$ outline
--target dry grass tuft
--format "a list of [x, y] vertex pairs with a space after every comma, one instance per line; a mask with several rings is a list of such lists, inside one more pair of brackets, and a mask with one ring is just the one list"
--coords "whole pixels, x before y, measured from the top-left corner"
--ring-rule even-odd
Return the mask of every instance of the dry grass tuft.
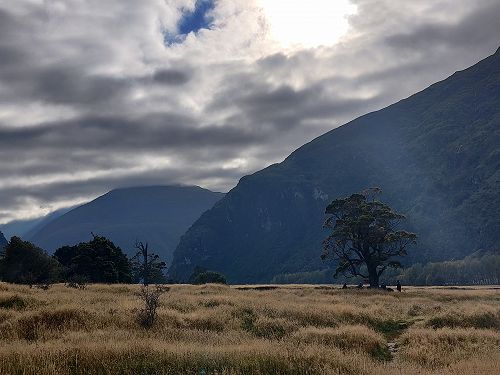
[[23, 298], [18, 295], [7, 295], [0, 298], [0, 309], [22, 309], [26, 307], [27, 307], [28, 303], [27, 299]]
[[85, 311], [69, 308], [62, 308], [51, 311], [45, 310], [27, 315], [20, 316], [15, 323], [11, 325], [14, 334], [17, 338], [32, 341], [42, 339], [47, 339], [63, 332], [69, 330], [78, 330], [86, 328], [92, 320], [91, 315]]
[[298, 343], [317, 344], [327, 346], [334, 346], [340, 349], [347, 350], [351, 350], [363, 352], [372, 356], [378, 359], [390, 359], [390, 354], [387, 349], [387, 344], [382, 336], [366, 326], [356, 325], [354, 326], [342, 326], [338, 328], [327, 328], [305, 327], [296, 332], [293, 337]]
[[500, 333], [494, 331], [481, 329], [456, 329], [445, 328], [436, 330], [430, 329], [411, 329], [402, 336], [401, 343], [403, 347], [401, 355], [407, 360], [421, 366], [435, 369], [450, 365], [461, 360], [475, 357], [485, 353], [494, 352], [500, 347]]
[[437, 328], [442, 328], [446, 327], [455, 328], [467, 328], [490, 329], [500, 330], [500, 311], [486, 307], [480, 307], [471, 311], [461, 312], [449, 312], [432, 317], [428, 320], [427, 325], [428, 327]]

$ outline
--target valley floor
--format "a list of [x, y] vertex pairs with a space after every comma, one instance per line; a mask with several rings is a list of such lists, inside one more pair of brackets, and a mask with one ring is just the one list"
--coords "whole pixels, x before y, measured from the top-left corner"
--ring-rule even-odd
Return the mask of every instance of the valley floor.
[[57, 284], [46, 290], [0, 283], [0, 374], [310, 374], [500, 374], [500, 288], [406, 288], [402, 293], [349, 289], [327, 286], [199, 286], [175, 285], [162, 297], [157, 320], [152, 328], [146, 329], [139, 324], [137, 316], [142, 304], [137, 295], [140, 286], [118, 285], [91, 285], [82, 291]]

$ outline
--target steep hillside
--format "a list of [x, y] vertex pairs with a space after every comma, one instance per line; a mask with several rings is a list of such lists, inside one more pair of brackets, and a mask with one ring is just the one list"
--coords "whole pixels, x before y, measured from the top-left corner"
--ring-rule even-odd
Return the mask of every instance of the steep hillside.
[[170, 262], [173, 251], [181, 236], [203, 212], [212, 207], [224, 195], [196, 187], [165, 186], [118, 189], [114, 190], [89, 203], [74, 209], [52, 221], [37, 231], [30, 239], [34, 243], [50, 252], [64, 245], [72, 245], [91, 239], [91, 232], [108, 237], [130, 255], [134, 253], [133, 247], [136, 240], [149, 242], [151, 249], [162, 256], [164, 260]]
[[500, 52], [409, 98], [384, 109], [361, 117], [318, 138], [295, 151], [283, 162], [241, 179], [238, 185], [195, 223], [183, 237], [175, 252], [170, 274], [184, 281], [197, 265], [222, 272], [233, 282], [267, 282], [276, 274], [322, 269], [326, 266], [320, 259], [322, 239], [327, 235], [322, 226], [325, 207], [330, 200], [373, 186], [380, 186], [384, 192], [381, 198], [408, 216], [407, 226], [419, 235], [419, 244], [411, 252], [408, 261], [438, 260], [460, 258], [478, 249], [490, 249], [500, 244]]

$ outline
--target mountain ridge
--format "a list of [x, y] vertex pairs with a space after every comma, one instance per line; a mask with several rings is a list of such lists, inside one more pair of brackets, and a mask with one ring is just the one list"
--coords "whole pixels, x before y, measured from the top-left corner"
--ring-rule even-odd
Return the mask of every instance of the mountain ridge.
[[185, 279], [196, 264], [225, 273], [231, 282], [266, 282], [279, 273], [321, 269], [327, 266], [320, 262], [321, 241], [325, 234], [321, 228], [327, 201], [373, 186], [379, 186], [385, 191], [381, 198], [408, 215], [408, 228], [420, 234], [419, 244], [409, 258], [409, 262], [450, 259], [464, 256], [480, 248], [491, 248], [498, 243], [499, 215], [489, 210], [487, 206], [499, 207], [500, 150], [499, 145], [500, 52], [500, 48], [494, 54], [484, 60], [387, 107], [360, 117], [328, 132], [294, 151], [282, 162], [245, 177], [215, 206], [201, 217], [182, 238], [174, 254], [174, 260], [169, 272], [181, 280]]
[[225, 195], [195, 186], [191, 186], [171, 185], [173, 186], [155, 186], [120, 188], [114, 189], [107, 193], [58, 217], [37, 231], [29, 240], [41, 247], [51, 252], [64, 245], [72, 245], [89, 240], [91, 233], [108, 237], [130, 255], [134, 254], [134, 247], [135, 241], [149, 242], [151, 250], [160, 255], [166, 261], [170, 261], [173, 250], [177, 244], [179, 238], [203, 212]]

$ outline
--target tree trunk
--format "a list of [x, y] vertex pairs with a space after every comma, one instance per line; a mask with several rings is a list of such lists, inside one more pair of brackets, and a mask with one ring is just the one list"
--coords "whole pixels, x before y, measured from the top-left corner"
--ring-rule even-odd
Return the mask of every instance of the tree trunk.
[[143, 279], [143, 284], [144, 286], [148, 286], [149, 284], [149, 279], [148, 260], [148, 251], [147, 246], [143, 251], [143, 272], [144, 270]]
[[367, 267], [368, 270], [370, 287], [373, 288], [378, 288], [379, 286], [379, 276], [377, 272], [377, 267], [373, 265], [368, 264]]

